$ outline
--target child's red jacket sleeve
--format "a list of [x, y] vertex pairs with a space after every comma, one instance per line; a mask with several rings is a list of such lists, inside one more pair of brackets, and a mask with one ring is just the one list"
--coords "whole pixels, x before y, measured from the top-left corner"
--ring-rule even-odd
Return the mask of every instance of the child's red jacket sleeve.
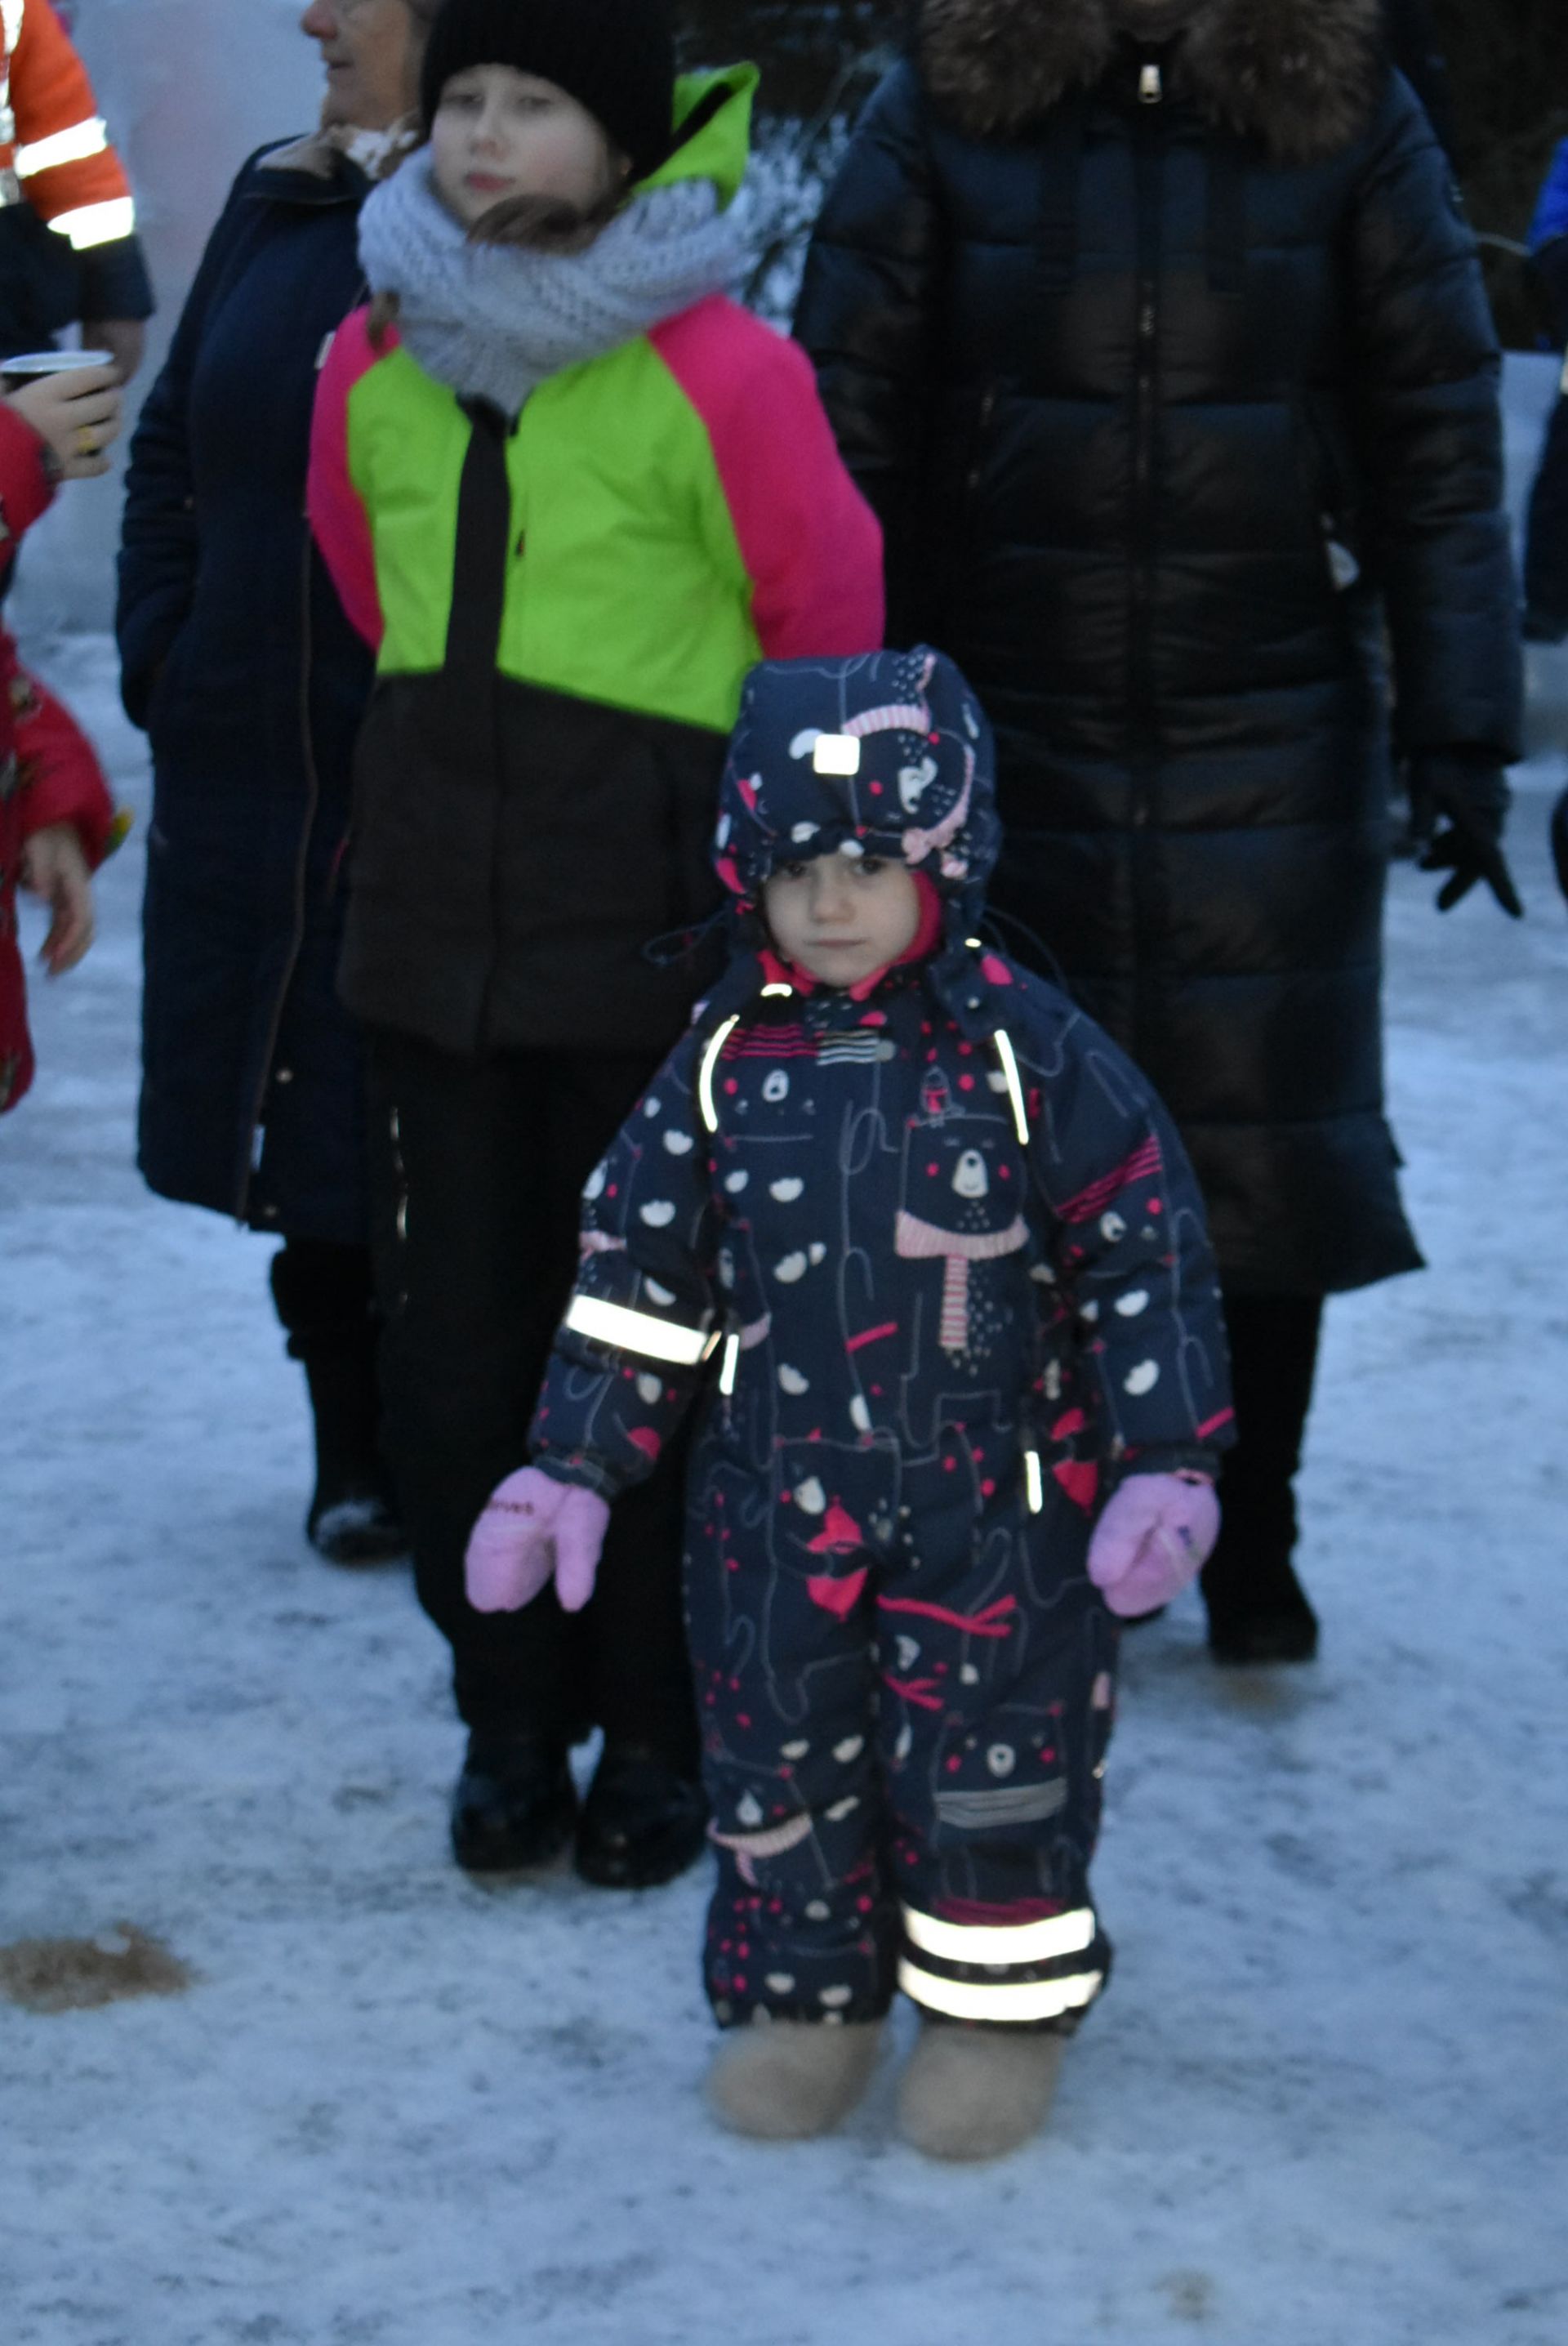
[[7, 404], [0, 401], [0, 566], [13, 559], [16, 543], [49, 505], [54, 493], [45, 443], [27, 423]]
[[[30, 836], [54, 823], [74, 824], [89, 862], [97, 866], [114, 842], [115, 811], [95, 752], [66, 710], [20, 666], [11, 637], [0, 627], [0, 1113], [17, 1104], [31, 1082], [35, 1063], [26, 1025], [25, 976], [16, 938], [15, 905], [21, 849]], [[8, 565], [16, 541], [47, 506], [53, 491], [43, 442], [20, 416], [0, 401], [0, 568]]]
[[114, 842], [116, 811], [97, 758], [84, 732], [62, 704], [17, 662], [11, 639], [5, 636], [0, 663], [14, 719], [21, 837], [24, 841], [50, 825], [68, 823], [75, 827], [90, 866], [97, 868]]
[[[64, 706], [20, 666], [13, 638], [0, 627], [0, 752], [16, 760], [11, 777], [17, 834], [22, 841], [53, 823], [70, 822], [76, 828], [85, 852], [94, 867], [103, 860], [111, 842], [116, 812], [95, 751]], [[0, 402], [0, 561], [11, 556], [15, 543], [46, 508], [54, 494], [43, 440], [18, 414]]]

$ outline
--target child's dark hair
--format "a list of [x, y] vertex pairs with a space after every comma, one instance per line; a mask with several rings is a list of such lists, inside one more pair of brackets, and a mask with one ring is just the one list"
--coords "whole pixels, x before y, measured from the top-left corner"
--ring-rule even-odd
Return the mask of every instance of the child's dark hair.
[[554, 196], [526, 195], [504, 198], [483, 214], [468, 230], [468, 242], [477, 245], [515, 246], [531, 250], [573, 254], [586, 249], [617, 214], [624, 200], [625, 189], [618, 184], [595, 202], [583, 208]]

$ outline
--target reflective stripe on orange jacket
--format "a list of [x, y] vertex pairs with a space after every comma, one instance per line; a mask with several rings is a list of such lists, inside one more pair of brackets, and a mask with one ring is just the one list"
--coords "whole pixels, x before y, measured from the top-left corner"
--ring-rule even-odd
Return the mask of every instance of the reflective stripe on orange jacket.
[[136, 221], [128, 180], [108, 138], [85, 67], [49, 0], [0, 0], [0, 201], [25, 198], [40, 218], [80, 251], [132, 234]]

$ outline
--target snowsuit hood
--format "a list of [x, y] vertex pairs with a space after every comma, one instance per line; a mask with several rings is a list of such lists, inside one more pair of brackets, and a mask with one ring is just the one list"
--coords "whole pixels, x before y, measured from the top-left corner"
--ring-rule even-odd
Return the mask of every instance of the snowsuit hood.
[[840, 661], [808, 659], [761, 663], [748, 678], [723, 776], [714, 858], [719, 877], [743, 913], [755, 906], [764, 882], [780, 866], [833, 852], [897, 862], [931, 878], [949, 908], [971, 924], [980, 918], [1001, 840], [994, 802], [994, 755], [990, 724], [960, 669], [943, 655], [921, 645], [908, 652], [881, 651]]
[[984, 1006], [985, 971], [973, 935], [1000, 847], [992, 729], [977, 699], [953, 661], [926, 646], [905, 652], [880, 651], [841, 660], [803, 659], [759, 663], [748, 678], [724, 770], [715, 841], [715, 868], [731, 900], [737, 956], [731, 981], [720, 989], [725, 1010], [733, 1009], [762, 984], [760, 891], [775, 869], [830, 852], [898, 862], [932, 881], [943, 903], [942, 938], [932, 963], [939, 991], [965, 1023]]
[[[1176, 67], [1184, 92], [1207, 121], [1261, 142], [1273, 162], [1283, 164], [1317, 160], [1345, 147], [1368, 123], [1387, 67], [1380, 0], [1204, 0], [1180, 37]], [[1121, 36], [1114, 0], [923, 0], [916, 23], [920, 68], [932, 95], [969, 137], [1013, 137], [1049, 112], [1069, 91], [1101, 80]]]

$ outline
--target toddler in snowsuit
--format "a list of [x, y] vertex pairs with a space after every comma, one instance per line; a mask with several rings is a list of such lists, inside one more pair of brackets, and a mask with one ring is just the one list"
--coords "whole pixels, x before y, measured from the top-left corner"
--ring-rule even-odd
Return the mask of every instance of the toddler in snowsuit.
[[1024, 2139], [1046, 2110], [1064, 2038], [1105, 1983], [1110, 1954], [1087, 1885], [1112, 1711], [1116, 1621], [1162, 1604], [1197, 1570], [1218, 1523], [1211, 1480], [1231, 1419], [1214, 1268], [1196, 1185], [1166, 1114], [1129, 1060], [1060, 993], [975, 937], [998, 842], [988, 724], [953, 665], [922, 650], [764, 664], [750, 676], [724, 779], [716, 863], [732, 901], [730, 964], [585, 1188], [580, 1272], [534, 1423], [533, 1464], [499, 1486], [469, 1545], [468, 1589], [477, 1606], [515, 1606], [551, 1576], [568, 1607], [585, 1600], [611, 1500], [646, 1474], [700, 1393], [686, 1561], [688, 1625], [720, 1874], [707, 1934], [706, 1981], [726, 2041], [710, 2087], [720, 2117], [750, 2135], [805, 2135], [836, 2124], [864, 2088], [896, 1986], [928, 2021], [901, 2092], [904, 2132], [934, 2156], [986, 2157]]

